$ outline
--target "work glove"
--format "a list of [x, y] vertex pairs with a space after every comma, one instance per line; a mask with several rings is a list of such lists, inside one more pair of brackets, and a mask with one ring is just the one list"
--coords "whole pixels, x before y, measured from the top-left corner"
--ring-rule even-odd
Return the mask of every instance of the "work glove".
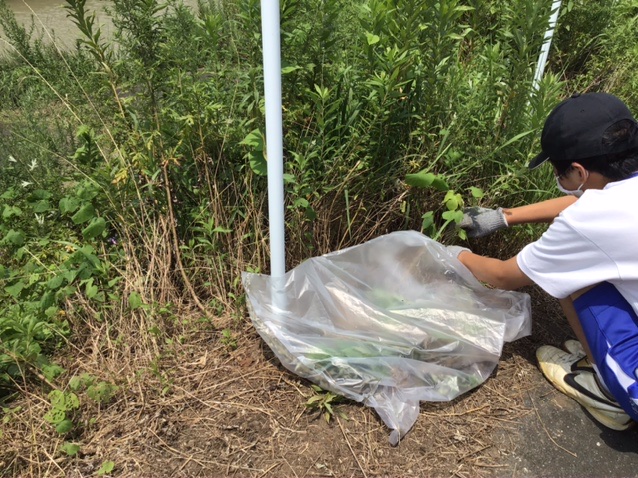
[[449, 245], [451, 246], [446, 246], [447, 251], [454, 257], [457, 258], [463, 251], [471, 252], [471, 250], [467, 248], [459, 246], [453, 245]]
[[468, 237], [475, 238], [486, 236], [500, 229], [508, 227], [508, 224], [504, 214], [502, 208], [493, 209], [478, 207], [464, 208], [464, 215], [462, 220], [458, 225], [467, 231]]

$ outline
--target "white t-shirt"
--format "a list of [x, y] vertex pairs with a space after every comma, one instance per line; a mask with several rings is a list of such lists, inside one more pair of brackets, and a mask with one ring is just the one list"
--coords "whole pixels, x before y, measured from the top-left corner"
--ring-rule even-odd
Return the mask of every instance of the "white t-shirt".
[[610, 183], [601, 190], [586, 190], [574, 204], [564, 210], [553, 222], [539, 240], [526, 246], [517, 256], [517, 262], [523, 273], [553, 297], [563, 298], [585, 287], [607, 281], [613, 284], [638, 314], [638, 176], [624, 180]]

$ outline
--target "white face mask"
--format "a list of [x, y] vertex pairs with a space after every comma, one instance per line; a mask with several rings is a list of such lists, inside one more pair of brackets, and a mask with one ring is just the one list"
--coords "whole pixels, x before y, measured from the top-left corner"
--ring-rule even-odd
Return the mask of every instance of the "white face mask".
[[565, 194], [574, 196], [578, 198], [581, 197], [584, 192], [581, 189], [584, 185], [587, 180], [583, 181], [576, 190], [568, 190], [563, 187], [560, 183], [559, 176], [555, 174], [556, 183], [559, 190], [560, 191]]

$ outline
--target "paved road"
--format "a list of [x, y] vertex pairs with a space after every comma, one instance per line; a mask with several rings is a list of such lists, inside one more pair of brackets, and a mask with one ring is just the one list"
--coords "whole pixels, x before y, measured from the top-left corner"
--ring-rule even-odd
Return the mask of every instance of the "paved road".
[[530, 397], [529, 405], [536, 410], [534, 416], [522, 423], [519, 434], [514, 437], [509, 436], [516, 446], [516, 450], [509, 458], [515, 477], [604, 477], [638, 477], [638, 427], [624, 432], [615, 432], [599, 425], [585, 413], [577, 403], [554, 389], [547, 381], [535, 389], [534, 397]]

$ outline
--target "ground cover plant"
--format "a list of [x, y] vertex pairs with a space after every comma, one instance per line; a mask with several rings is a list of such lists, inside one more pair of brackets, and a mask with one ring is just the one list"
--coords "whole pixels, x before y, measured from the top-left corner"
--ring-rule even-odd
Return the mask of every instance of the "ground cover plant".
[[[223, 373], [242, 381], [254, 364], [253, 386], [301, 410], [318, 408], [330, 426], [342, 431], [337, 397], [313, 395], [313, 388], [276, 368], [275, 360], [262, 349], [247, 320], [240, 274], [246, 270], [268, 273], [265, 134], [259, 0], [202, 1], [189, 7], [176, 0], [114, 0], [109, 8], [115, 32], [107, 37], [86, 0], [66, 0], [64, 6], [79, 35], [73, 49], [63, 50], [37, 28], [17, 23], [10, 9], [0, 0], [0, 24], [4, 49], [0, 87], [0, 392], [2, 396], [2, 439], [9, 443], [0, 454], [0, 475], [169, 473], [150, 458], [172, 449], [182, 453], [179, 472], [267, 474], [271, 471], [239, 459], [227, 439], [243, 419], [234, 414], [226, 434], [213, 437], [228, 454], [208, 460], [179, 450], [178, 443], [196, 442], [197, 412], [224, 414]], [[512, 206], [553, 196], [553, 179], [547, 170], [529, 175], [525, 164], [538, 147], [539, 127], [557, 100], [573, 90], [610, 89], [632, 105], [634, 53], [627, 34], [635, 25], [635, 8], [630, 1], [600, 2], [592, 12], [581, 1], [568, 2], [559, 21], [566, 26], [555, 39], [552, 64], [537, 89], [532, 79], [552, 2], [448, 0], [282, 0], [282, 36], [287, 264], [288, 269], [311, 256], [337, 250], [398, 229], [417, 229], [445, 243], [465, 243], [455, 224], [464, 205]], [[532, 225], [471, 246], [478, 251], [505, 257], [541, 231]], [[266, 409], [267, 396], [252, 395], [247, 414], [261, 410], [274, 421], [278, 414]], [[175, 428], [174, 416], [187, 401], [200, 404], [184, 412], [185, 433]], [[384, 435], [358, 408], [369, 433]], [[250, 428], [255, 435], [262, 427], [251, 414]], [[385, 470], [378, 459], [369, 474]], [[230, 362], [240, 364], [233, 373], [226, 368]], [[209, 388], [201, 380], [216, 380]]]

